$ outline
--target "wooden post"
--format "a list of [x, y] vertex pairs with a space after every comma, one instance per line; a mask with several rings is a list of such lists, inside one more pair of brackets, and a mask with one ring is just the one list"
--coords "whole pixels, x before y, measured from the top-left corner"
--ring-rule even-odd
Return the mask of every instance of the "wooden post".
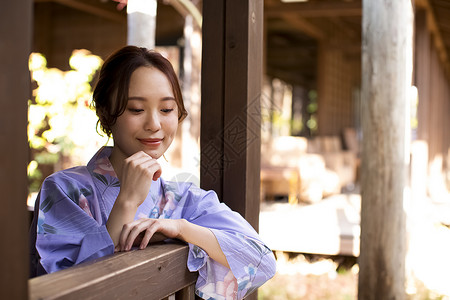
[[3, 13], [0, 19], [0, 40], [2, 45], [0, 49], [0, 110], [2, 114], [0, 121], [0, 187], [2, 191], [0, 215], [0, 235], [2, 239], [0, 250], [0, 299], [27, 299], [27, 282], [29, 271], [27, 238], [28, 234], [28, 217], [26, 204], [28, 183], [26, 174], [28, 158], [27, 133], [27, 101], [31, 98], [30, 85], [31, 80], [28, 69], [28, 59], [31, 47], [32, 1], [28, 0], [4, 1], [1, 8]]
[[260, 107], [262, 68], [263, 0], [204, 0], [203, 5], [203, 44], [202, 67], [201, 136], [201, 186], [205, 189], [213, 189], [218, 193], [219, 199], [246, 218], [253, 227], [258, 228], [260, 187]]
[[127, 7], [127, 24], [128, 30], [127, 43], [130, 45], [145, 47], [152, 50], [155, 46], [156, 15], [157, 9], [157, 4], [156, 0], [128, 0]]
[[360, 267], [358, 293], [358, 299], [405, 299], [405, 270], [406, 236], [405, 214], [403, 208], [403, 200], [409, 154], [408, 147], [410, 141], [406, 138], [407, 108], [409, 102], [408, 91], [410, 90], [412, 74], [412, 55], [413, 9], [411, 0], [385, 1], [363, 0], [362, 88], [363, 124], [362, 171], [361, 248], [359, 261]]
[[418, 89], [418, 102], [417, 114], [418, 120], [417, 137], [418, 139], [428, 141], [429, 137], [430, 113], [430, 74], [431, 40], [430, 33], [427, 26], [427, 16], [425, 10], [419, 10], [416, 12], [415, 55], [415, 83]]

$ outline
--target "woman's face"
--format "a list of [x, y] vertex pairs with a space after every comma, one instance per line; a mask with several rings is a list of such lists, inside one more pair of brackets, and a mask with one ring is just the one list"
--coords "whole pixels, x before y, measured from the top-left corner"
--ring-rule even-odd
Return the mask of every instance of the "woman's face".
[[123, 114], [118, 117], [115, 124], [111, 127], [114, 143], [113, 155], [124, 159], [139, 151], [143, 151], [152, 157], [156, 159], [163, 155], [170, 145], [175, 136], [178, 124], [178, 109], [171, 85], [165, 74], [153, 67], [140, 67], [132, 73], [129, 84], [128, 101], [127, 106]]

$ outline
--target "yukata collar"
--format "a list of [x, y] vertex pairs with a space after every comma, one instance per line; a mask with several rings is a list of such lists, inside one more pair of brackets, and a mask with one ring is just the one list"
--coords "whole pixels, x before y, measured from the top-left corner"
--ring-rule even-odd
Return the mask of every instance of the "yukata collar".
[[112, 177], [116, 177], [117, 179], [117, 176], [111, 163], [109, 159], [110, 154], [111, 155], [112, 151], [112, 147], [108, 146], [103, 146], [105, 147], [100, 148], [97, 152], [92, 158], [89, 162], [87, 166], [89, 171], [93, 173], [95, 173], [103, 175], [108, 175]]

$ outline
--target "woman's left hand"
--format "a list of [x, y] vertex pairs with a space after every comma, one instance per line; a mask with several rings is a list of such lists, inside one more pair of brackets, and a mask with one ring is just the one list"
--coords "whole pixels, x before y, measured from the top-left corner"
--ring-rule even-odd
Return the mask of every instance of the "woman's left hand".
[[184, 219], [162, 219], [142, 218], [124, 225], [120, 234], [119, 241], [115, 251], [129, 251], [132, 246], [139, 246], [140, 249], [144, 249], [152, 241], [156, 238], [175, 238], [195, 245], [203, 249], [210, 257], [229, 269], [230, 267], [227, 260], [213, 232], [208, 228], [191, 223]]
[[[162, 219], [142, 218], [124, 225], [119, 238], [119, 243], [116, 248], [117, 251], [129, 251], [133, 245], [137, 246], [141, 249], [145, 249], [151, 240], [153, 241], [156, 236], [157, 241], [166, 238], [179, 238], [180, 236], [183, 219]], [[164, 238], [160, 238], [162, 234]]]

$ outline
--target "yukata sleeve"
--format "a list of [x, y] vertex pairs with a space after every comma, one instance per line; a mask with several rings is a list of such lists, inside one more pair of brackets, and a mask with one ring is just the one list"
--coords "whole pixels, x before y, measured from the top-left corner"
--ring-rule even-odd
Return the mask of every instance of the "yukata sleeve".
[[188, 260], [188, 268], [192, 271], [199, 271], [199, 276], [196, 286], [196, 294], [205, 299], [241, 299], [255, 290], [275, 274], [276, 268], [275, 258], [272, 252], [260, 239], [253, 227], [240, 215], [218, 200], [217, 195], [213, 192], [203, 192], [202, 196], [196, 199], [191, 199], [190, 209], [194, 207], [192, 215], [188, 216], [187, 220], [195, 224], [209, 228], [215, 235], [231, 269], [229, 269], [208, 257], [207, 253], [195, 245], [189, 245], [190, 249]]
[[97, 221], [92, 215], [91, 210], [96, 211], [92, 207], [91, 201], [98, 201], [94, 196], [95, 194], [92, 187], [84, 187], [74, 183], [69, 180], [57, 180], [61, 178], [47, 178], [42, 185], [39, 197], [40, 201], [39, 204], [36, 243], [36, 248], [40, 257], [40, 263], [47, 273], [57, 271], [74, 265], [110, 254], [114, 253], [114, 245], [104, 224], [100, 221], [101, 217], [96, 215]]

